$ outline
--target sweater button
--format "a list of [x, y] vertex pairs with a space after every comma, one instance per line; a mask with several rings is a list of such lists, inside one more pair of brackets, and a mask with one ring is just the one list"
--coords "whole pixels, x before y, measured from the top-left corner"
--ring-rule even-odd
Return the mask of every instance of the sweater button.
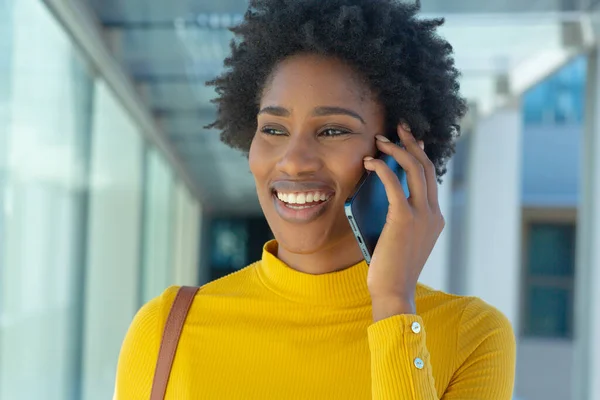
[[413, 322], [411, 326], [412, 331], [416, 334], [420, 333], [421, 329], [421, 325], [417, 322]]
[[420, 370], [424, 368], [424, 363], [422, 359], [421, 358], [417, 358], [414, 360], [414, 364], [416, 368]]

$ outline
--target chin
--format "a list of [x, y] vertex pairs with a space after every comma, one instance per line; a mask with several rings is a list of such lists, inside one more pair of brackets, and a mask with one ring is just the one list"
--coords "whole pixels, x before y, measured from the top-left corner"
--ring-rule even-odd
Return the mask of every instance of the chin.
[[275, 212], [272, 216], [275, 220], [267, 218], [279, 246], [285, 249], [288, 253], [307, 255], [330, 251], [332, 248], [342, 246], [356, 246], [354, 235], [343, 214], [340, 218], [329, 218], [325, 215], [310, 223], [303, 224], [291, 223], [282, 219]]
[[274, 196], [270, 195], [259, 198], [263, 212], [278, 244], [288, 252], [295, 254], [301, 254], [305, 255], [318, 253], [345, 242], [349, 236], [354, 241], [354, 236], [345, 216], [342, 204], [334, 198], [319, 206], [319, 210], [304, 210], [296, 211], [286, 209], [284, 204]]
[[312, 254], [317, 253], [330, 246], [336, 240], [327, 232], [311, 229], [307, 226], [293, 227], [280, 227], [274, 234], [279, 246], [286, 249], [288, 252], [296, 254]]

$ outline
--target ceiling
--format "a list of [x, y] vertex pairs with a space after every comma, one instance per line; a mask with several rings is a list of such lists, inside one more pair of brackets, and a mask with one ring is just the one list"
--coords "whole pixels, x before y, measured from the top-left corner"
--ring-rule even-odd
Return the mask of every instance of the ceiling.
[[[246, 0], [88, 0], [105, 30], [113, 54], [136, 85], [143, 100], [152, 112], [159, 127], [172, 145], [193, 178], [206, 208], [213, 212], [234, 213], [258, 212], [259, 208], [245, 157], [221, 144], [217, 132], [202, 128], [215, 116], [214, 107], [208, 102], [214, 95], [213, 89], [205, 87], [204, 82], [220, 73], [223, 59], [228, 55], [231, 34], [226, 28], [240, 20], [246, 6]], [[454, 46], [457, 66], [463, 72], [461, 90], [478, 114], [485, 114], [529, 88], [584, 49], [593, 40], [588, 17], [583, 11], [597, 5], [598, 0], [516, 0], [494, 1], [468, 0], [421, 0], [423, 16], [445, 16], [446, 23], [439, 32]]]

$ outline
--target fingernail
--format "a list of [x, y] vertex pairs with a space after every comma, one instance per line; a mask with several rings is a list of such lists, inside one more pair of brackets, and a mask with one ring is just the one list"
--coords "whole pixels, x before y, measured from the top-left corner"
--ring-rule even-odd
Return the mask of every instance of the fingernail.
[[385, 143], [389, 143], [390, 141], [389, 139], [384, 136], [380, 135], [376, 135], [375, 138], [380, 141]]
[[422, 141], [420, 141], [418, 142], [421, 149], [424, 150], [424, 142]]
[[363, 161], [370, 161], [374, 159], [374, 158], [370, 156], [367, 156], [363, 158]]
[[408, 132], [411, 132], [411, 129], [407, 122], [402, 121], [404, 122], [401, 122], [401, 125], [402, 129]]

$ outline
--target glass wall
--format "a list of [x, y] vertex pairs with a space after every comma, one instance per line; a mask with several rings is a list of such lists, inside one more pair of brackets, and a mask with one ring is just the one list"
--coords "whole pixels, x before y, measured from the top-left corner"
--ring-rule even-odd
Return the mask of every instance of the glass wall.
[[[200, 227], [202, 220], [202, 211], [198, 204], [185, 186], [179, 182], [175, 182], [174, 187], [174, 209], [173, 232], [171, 239], [173, 247], [172, 256], [173, 254], [172, 264], [174, 271], [173, 282], [178, 285], [184, 285], [193, 282], [203, 283], [207, 281], [206, 276], [209, 270], [201, 271], [196, 267], [199, 263], [198, 252], [202, 245], [200, 231]], [[195, 224], [190, 224], [189, 221], [199, 221]]]
[[524, 94], [523, 99], [523, 109], [524, 123], [529, 126], [534, 125], [550, 125], [581, 124], [583, 120], [586, 70], [586, 58], [583, 56], [576, 59]]
[[155, 296], [170, 284], [197, 284], [200, 205], [153, 146], [102, 77], [94, 75], [95, 69], [40, 0], [3, 0], [0, 6], [0, 399], [23, 400], [111, 399], [119, 350], [126, 330], [143, 301]]
[[81, 368], [79, 355], [82, 329], [80, 293], [82, 280], [82, 262], [84, 257], [85, 219], [81, 217], [86, 207], [85, 184], [87, 179], [91, 108], [93, 86], [90, 71], [60, 28], [41, 3], [35, 0], [8, 1], [0, 3], [0, 46], [2, 53], [0, 68], [0, 231], [0, 342], [0, 399], [71, 399], [77, 394]]
[[146, 160], [146, 167], [144, 217], [145, 231], [144, 229], [142, 279], [142, 301], [146, 302], [159, 294], [172, 281], [171, 272], [171, 250], [172, 244], [169, 239], [172, 233], [169, 228], [173, 219], [172, 184], [173, 180], [168, 166], [160, 154], [151, 148], [147, 153]]
[[103, 82], [99, 81], [96, 87], [93, 130], [92, 162], [90, 188], [87, 266], [85, 284], [85, 312], [83, 366], [84, 399], [105, 399], [111, 396], [111, 383], [114, 379], [114, 361], [118, 358], [119, 348], [132, 316], [139, 306], [139, 273], [141, 240], [143, 145], [138, 129]]

